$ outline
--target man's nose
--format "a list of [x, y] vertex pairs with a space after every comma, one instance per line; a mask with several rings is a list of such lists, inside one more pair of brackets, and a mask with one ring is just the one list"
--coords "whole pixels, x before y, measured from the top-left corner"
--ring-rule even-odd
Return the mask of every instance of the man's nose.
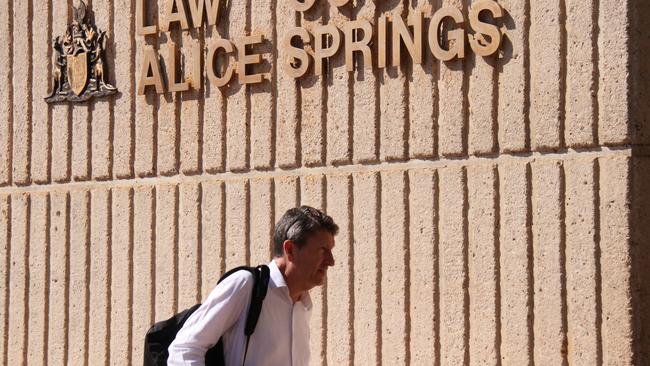
[[333, 266], [335, 264], [335, 260], [332, 251], [328, 250], [327, 252], [326, 250], [325, 264], [329, 266]]

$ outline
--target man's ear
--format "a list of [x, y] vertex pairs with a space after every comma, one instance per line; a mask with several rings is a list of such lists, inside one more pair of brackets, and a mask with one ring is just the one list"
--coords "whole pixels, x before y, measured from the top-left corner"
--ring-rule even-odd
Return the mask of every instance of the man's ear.
[[292, 261], [294, 258], [295, 252], [295, 243], [291, 240], [285, 240], [283, 243], [283, 247], [284, 251], [287, 256], [287, 260], [288, 259]]

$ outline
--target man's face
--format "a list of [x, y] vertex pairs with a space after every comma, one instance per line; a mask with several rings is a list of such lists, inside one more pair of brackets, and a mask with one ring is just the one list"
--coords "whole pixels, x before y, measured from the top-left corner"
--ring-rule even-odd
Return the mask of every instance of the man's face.
[[326, 277], [328, 267], [333, 266], [335, 262], [333, 257], [332, 250], [335, 244], [333, 235], [325, 230], [320, 230], [308, 237], [303, 246], [295, 246], [293, 252], [292, 261], [304, 287], [308, 290], [316, 286], [322, 285]]

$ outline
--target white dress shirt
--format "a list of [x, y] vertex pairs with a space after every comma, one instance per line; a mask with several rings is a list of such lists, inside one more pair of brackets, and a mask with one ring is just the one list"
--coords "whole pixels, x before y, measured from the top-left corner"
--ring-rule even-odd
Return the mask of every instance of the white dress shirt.
[[[206, 300], [188, 319], [169, 348], [168, 366], [205, 365], [205, 353], [223, 336], [225, 359], [226, 366], [241, 366], [246, 344], [244, 329], [253, 286], [253, 275], [247, 271], [238, 271], [227, 278], [214, 288]], [[304, 293], [299, 301], [294, 304], [290, 296], [286, 282], [275, 261], [269, 263], [270, 275], [268, 290], [256, 328], [250, 339], [245, 365], [254, 366], [302, 366], [309, 364], [309, 321], [312, 305], [308, 293]]]

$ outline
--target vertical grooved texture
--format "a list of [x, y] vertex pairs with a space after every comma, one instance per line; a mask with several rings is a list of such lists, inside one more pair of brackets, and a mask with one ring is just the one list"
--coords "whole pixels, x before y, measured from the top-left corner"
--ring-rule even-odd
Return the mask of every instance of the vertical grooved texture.
[[[52, 146], [50, 154], [52, 158], [51, 167], [51, 176], [53, 181], [58, 182], [64, 182], [70, 179], [72, 133], [71, 130], [71, 118], [70, 114], [71, 110], [71, 106], [67, 104], [54, 104], [52, 107], [52, 117], [51, 136]], [[71, 11], [67, 8], [67, 1], [52, 7], [52, 29], [53, 37], [60, 36], [62, 37], [65, 33]], [[53, 58], [47, 62], [54, 62]]]
[[50, 281], [48, 298], [49, 302], [48, 328], [47, 364], [67, 364], [67, 348], [68, 314], [69, 266], [70, 261], [69, 232], [69, 193], [54, 192], [50, 196], [50, 260], [49, 264], [50, 272]]
[[112, 176], [116, 178], [123, 178], [132, 177], [134, 173], [136, 117], [136, 102], [140, 99], [135, 94], [137, 78], [139, 68], [135, 65], [137, 51], [134, 46], [143, 43], [143, 36], [132, 35], [135, 31], [135, 15], [133, 2], [126, 0], [114, 0], [113, 15], [114, 22], [113, 26], [115, 30], [113, 39], [115, 45], [129, 45], [129, 47], [114, 47], [113, 55], [114, 77], [115, 85], [122, 93], [121, 98], [116, 98], [112, 112], [114, 117], [112, 156], [108, 158], [112, 161]]
[[49, 78], [46, 72], [53, 67], [48, 64], [51, 59], [51, 24], [47, 21], [52, 9], [52, 1], [35, 2], [31, 1], [32, 7], [31, 11], [33, 19], [45, 19], [45, 32], [36, 32], [32, 38], [32, 59], [35, 60], [30, 71], [31, 75], [42, 75], [33, 79], [31, 94], [31, 103], [33, 107], [31, 133], [31, 176], [33, 181], [37, 183], [47, 183], [50, 177], [49, 172], [50, 157], [49, 156], [51, 147], [49, 137], [51, 122], [51, 110], [48, 104], [43, 102], [44, 97], [48, 94], [52, 86]]
[[71, 154], [71, 171], [73, 180], [78, 181], [84, 181], [90, 179], [91, 151], [89, 148], [91, 144], [91, 137], [90, 133], [91, 127], [91, 123], [90, 106], [83, 104], [73, 105], [71, 112], [72, 123], [71, 136], [71, 141], [72, 145]]
[[47, 193], [39, 193], [31, 195], [30, 222], [30, 233], [28, 269], [29, 273], [29, 300], [28, 317], [29, 321], [28, 352], [27, 365], [47, 365], [47, 354], [48, 316], [49, 312], [48, 305], [49, 268], [48, 264], [49, 228], [49, 197]]
[[[423, 64], [413, 64], [408, 53], [404, 53], [404, 57], [408, 59], [411, 67], [407, 76], [408, 102], [408, 138], [407, 145], [410, 158], [430, 159], [435, 157], [437, 150], [436, 141], [438, 116], [437, 112], [439, 95], [437, 83], [438, 73], [438, 63], [431, 53], [427, 52], [428, 47], [423, 46]], [[429, 2], [421, 2], [413, 1], [408, 3], [408, 16], [415, 16], [422, 12], [425, 17], [430, 16], [435, 9]], [[423, 22], [423, 44], [427, 44], [428, 19]]]
[[632, 295], [633, 307], [633, 317], [635, 329], [634, 341], [634, 362], [641, 364], [647, 364], [650, 360], [650, 352], [647, 346], [650, 341], [650, 311], [650, 276], [646, 269], [650, 267], [650, 253], [647, 242], [650, 225], [650, 216], [647, 210], [650, 204], [650, 197], [646, 194], [650, 180], [650, 159], [646, 157], [634, 157], [633, 162], [633, 172], [631, 185], [632, 189], [632, 222], [630, 226], [632, 230], [631, 241], [631, 283], [633, 291]]
[[[207, 75], [204, 75], [204, 83], [205, 90], [203, 112], [203, 134], [201, 138], [203, 156], [202, 158], [204, 170], [209, 173], [214, 173], [222, 171], [225, 169], [227, 154], [226, 145], [226, 118], [228, 94], [226, 88], [219, 88], [208, 82]], [[209, 46], [212, 39], [219, 37], [225, 37], [227, 26], [221, 22], [215, 27], [209, 27], [205, 28], [205, 45]], [[212, 66], [207, 64], [204, 58], [204, 68]]]
[[154, 320], [157, 321], [168, 318], [175, 313], [177, 309], [176, 302], [177, 296], [176, 277], [178, 272], [177, 263], [175, 259], [177, 244], [177, 226], [178, 198], [178, 188], [174, 185], [161, 185], [156, 187], [155, 212], [155, 274], [155, 315]]
[[546, 2], [530, 1], [530, 12], [531, 24], [529, 37], [530, 53], [530, 98], [531, 104], [529, 113], [531, 148], [535, 150], [546, 150], [559, 148], [562, 140], [562, 132], [561, 127], [564, 112], [561, 103], [562, 86], [563, 80], [561, 58], [567, 56], [562, 54], [561, 16], [562, 12], [561, 7], [562, 0], [554, 0]]
[[[91, 196], [88, 191], [70, 192], [70, 263], [68, 313], [68, 353], [67, 358], [68, 364], [77, 365], [83, 365], [88, 364], [88, 339], [89, 325], [88, 321], [89, 317], [88, 310], [90, 297], [89, 291], [91, 275], [90, 270], [90, 251], [88, 245], [90, 238], [91, 223], [89, 219], [90, 213]], [[104, 302], [104, 308], [98, 308], [98, 314], [94, 314], [93, 318], [100, 317], [102, 312], [106, 311]], [[107, 328], [105, 322], [98, 331], [98, 335]], [[93, 260], [105, 260], [106, 256], [104, 255]], [[97, 293], [101, 294], [102, 289], [96, 289]], [[106, 281], [100, 285], [107, 286]], [[105, 338], [100, 340], [105, 343]], [[96, 346], [101, 347], [101, 343]]]
[[604, 145], [612, 145], [631, 142], [631, 133], [635, 133], [630, 120], [631, 114], [628, 109], [631, 102], [630, 87], [631, 81], [629, 64], [621, 61], [629, 58], [628, 53], [630, 49], [632, 36], [627, 32], [632, 23], [629, 18], [632, 14], [631, 5], [635, 1], [642, 5], [643, 1], [633, 0], [622, 1], [610, 0], [599, 0], [598, 26], [601, 31], [598, 38], [599, 57], [597, 66], [600, 71], [598, 83], [598, 130], [599, 142]]
[[464, 215], [466, 176], [464, 169], [455, 167], [438, 170], [439, 182], [440, 206], [439, 211], [440, 219], [439, 223], [440, 242], [439, 246], [440, 276], [440, 328], [441, 360], [442, 364], [465, 364], [470, 360], [466, 360], [467, 346], [466, 340], [469, 331], [466, 327], [464, 316], [467, 306], [465, 294], [467, 290], [466, 285], [465, 260], [464, 253], [466, 249]]
[[353, 285], [353, 256], [351, 256], [351, 219], [350, 215], [351, 195], [351, 178], [347, 175], [327, 177], [327, 200], [328, 214], [336, 218], [339, 226], [339, 233], [336, 238], [336, 244], [332, 253], [336, 264], [328, 270], [327, 281], [327, 309], [333, 309], [327, 313], [327, 364], [352, 365], [354, 355], [352, 327], [354, 298], [350, 290]]
[[250, 262], [252, 266], [268, 263], [271, 257], [274, 224], [275, 224], [273, 212], [273, 181], [268, 178], [255, 179], [250, 181], [250, 234], [251, 256]]
[[[116, 109], [112, 97], [104, 100], [92, 101], [90, 105], [91, 120], [90, 133], [91, 148], [88, 152], [90, 169], [89, 173], [93, 179], [100, 180], [105, 180], [110, 179], [112, 173], [111, 169], [113, 142], [113, 128], [112, 124], [113, 112]], [[112, 40], [116, 38], [112, 29], [113, 11], [112, 5], [113, 1], [95, 1], [91, 4], [96, 21], [96, 25], [101, 31], [105, 31], [107, 39]], [[108, 83], [112, 85], [112, 81], [110, 76], [114, 73], [113, 69], [108, 70], [108, 66], [114, 66], [113, 60], [115, 57], [113, 49], [107, 41], [106, 59], [111, 61], [106, 63], [108, 73], [105, 78]], [[124, 115], [118, 116], [119, 120], [129, 115], [126, 110]], [[118, 131], [119, 134], [129, 135], [128, 130], [124, 131]], [[119, 90], [126, 86], [120, 85]], [[120, 29], [120, 33], [124, 31]]]
[[[327, 123], [327, 90], [326, 85], [332, 77], [331, 58], [323, 60], [323, 67], [321, 76], [315, 76], [315, 62], [311, 68], [314, 72], [310, 72], [298, 80], [301, 104], [300, 119], [300, 144], [301, 150], [300, 154], [302, 158], [301, 165], [306, 166], [316, 166], [323, 165], [325, 161], [326, 140], [327, 136], [324, 123]], [[309, 11], [300, 13], [301, 21], [300, 25], [312, 34], [312, 42], [316, 42], [315, 30], [320, 26], [328, 24], [327, 2], [316, 2]], [[314, 43], [309, 48], [314, 51]], [[323, 38], [330, 39], [325, 34]], [[324, 47], [329, 43], [323, 42]]]
[[29, 305], [28, 293], [29, 289], [29, 270], [28, 266], [29, 244], [29, 232], [30, 198], [27, 194], [19, 194], [11, 196], [11, 232], [9, 277], [10, 283], [9, 293], [8, 332], [7, 365], [17, 365], [26, 364], [28, 360], [26, 359], [28, 347], [27, 336], [29, 329], [28, 317]]
[[[327, 300], [326, 285], [309, 291], [312, 302], [312, 306], [311, 329], [316, 330], [311, 333], [310, 340], [311, 362], [317, 365], [324, 365], [327, 361], [327, 332], [329, 329], [327, 326]], [[301, 200], [300, 204], [314, 207], [320, 209], [326, 210], [327, 199], [327, 193], [325, 185], [325, 178], [320, 175], [314, 175], [301, 178]], [[277, 212], [279, 221], [284, 212]], [[328, 275], [328, 281], [331, 281], [331, 275]]]
[[526, 26], [530, 21], [528, 10], [530, 0], [502, 0], [498, 2], [505, 11], [503, 22], [506, 29], [502, 39], [502, 46], [503, 58], [497, 59], [498, 81], [498, 105], [497, 109], [498, 141], [500, 152], [517, 152], [525, 150], [528, 146], [530, 128], [529, 123], [530, 98], [528, 94], [530, 87], [530, 78], [527, 67], [530, 63], [529, 41]]
[[249, 183], [245, 180], [236, 180], [231, 181], [227, 181], [225, 189], [226, 197], [226, 205], [225, 209], [226, 221], [226, 226], [224, 229], [226, 233], [226, 253], [224, 253], [227, 268], [233, 268], [237, 266], [248, 265], [249, 253], [248, 227]]
[[[276, 60], [278, 70], [277, 75], [276, 88], [278, 97], [275, 101], [275, 106], [277, 113], [275, 131], [277, 143], [275, 147], [276, 159], [276, 167], [296, 167], [299, 163], [299, 151], [301, 150], [299, 129], [300, 103], [300, 95], [297, 81], [286, 73], [280, 64], [285, 62], [287, 56], [282, 47], [278, 47], [278, 56]], [[275, 27], [277, 34], [277, 44], [284, 42], [288, 30], [296, 25], [296, 18], [295, 13], [287, 1], [276, 1], [275, 6], [276, 20]], [[294, 143], [281, 143], [284, 141], [291, 141]]]
[[[499, 185], [501, 201], [499, 209], [501, 230], [499, 235], [500, 247], [500, 281], [501, 297], [500, 302], [501, 316], [502, 360], [503, 364], [524, 365], [534, 364], [530, 340], [533, 333], [531, 316], [532, 312], [530, 301], [534, 296], [529, 285], [532, 281], [536, 281], [537, 277], [531, 278], [530, 258], [534, 254], [530, 252], [530, 208], [527, 198], [531, 193], [529, 186], [528, 168], [526, 164], [514, 162], [499, 164]], [[557, 313], [554, 318], [547, 320], [554, 321], [560, 317]], [[537, 203], [548, 202], [532, 199]], [[537, 305], [537, 297], [534, 304]], [[540, 318], [544, 322], [545, 317]]]
[[[565, 281], [563, 260], [564, 256], [565, 243], [563, 227], [563, 204], [564, 197], [562, 167], [555, 161], [531, 164], [532, 180], [532, 217], [534, 266], [535, 300], [534, 308], [535, 318], [534, 324], [535, 344], [535, 352], [534, 356], [535, 364], [550, 364], [563, 365], [567, 362], [566, 357], [565, 340], [566, 334], [564, 314], [566, 314], [565, 304], [562, 299], [565, 293], [563, 282]], [[505, 180], [503, 186], [503, 198], [508, 194]], [[515, 186], [523, 184], [521, 176], [517, 181], [513, 181]], [[507, 295], [507, 289], [502, 283], [502, 296]], [[502, 220], [502, 224], [517, 227], [515, 223], [510, 223]], [[506, 256], [506, 248], [502, 248], [502, 257]], [[524, 284], [520, 284], [518, 292], [523, 291]], [[502, 273], [506, 271], [503, 267]], [[518, 312], [523, 314], [524, 310]]]
[[[412, 63], [407, 52], [401, 52], [401, 64], [397, 66], [388, 66], [378, 72], [380, 85], [379, 89], [380, 111], [379, 127], [380, 139], [380, 157], [382, 161], [400, 160], [405, 159], [408, 146], [404, 136], [408, 137], [408, 91], [406, 87], [406, 65]], [[408, 12], [406, 0], [391, 0], [379, 5], [379, 9], [382, 13], [396, 18], [401, 17]], [[386, 46], [388, 65], [394, 65], [390, 53], [391, 47]], [[392, 37], [388, 36], [387, 43], [392, 43]], [[387, 22], [389, 28], [393, 29], [392, 22]], [[389, 35], [394, 32], [386, 31]]]
[[201, 192], [199, 184], [194, 183], [180, 184], [179, 231], [178, 254], [178, 277], [178, 289], [179, 287], [178, 299], [179, 309], [186, 309], [201, 301], [199, 284], [200, 278], [199, 268], [200, 262], [200, 232], [199, 232]]
[[300, 181], [294, 177], [287, 177], [283, 178], [275, 179], [275, 211], [280, 218], [288, 209], [298, 206], [301, 201], [300, 192]]
[[[358, 163], [377, 161], [378, 157], [379, 149], [378, 143], [379, 135], [379, 80], [377, 67], [375, 58], [372, 59], [373, 65], [366, 65], [363, 61], [363, 57], [357, 56], [356, 63], [356, 68], [352, 75], [354, 76], [353, 84], [352, 88], [353, 108], [352, 114], [354, 123], [353, 122], [352, 140], [353, 144], [352, 148], [353, 162]], [[375, 26], [377, 23], [376, 18], [378, 11], [375, 2], [370, 1], [364, 3], [360, 8], [356, 16], [356, 20], [366, 20]]]
[[[112, 190], [111, 229], [110, 261], [111, 265], [110, 272], [111, 283], [110, 292], [111, 309], [110, 318], [110, 363], [115, 364], [129, 364], [131, 359], [132, 339], [131, 332], [133, 320], [133, 309], [132, 304], [134, 296], [133, 289], [134, 280], [139, 281], [132, 273], [133, 223], [133, 191], [129, 188], [117, 188]], [[137, 296], [142, 296], [146, 299], [147, 293], [137, 293]], [[136, 334], [136, 343], [142, 335]], [[147, 245], [145, 240], [143, 244]], [[143, 276], [138, 278], [147, 278]], [[146, 308], [145, 304], [141, 305]]]
[[[438, 148], [440, 155], [446, 156], [462, 155], [466, 150], [465, 136], [466, 132], [464, 124], [465, 117], [463, 104], [464, 92], [464, 64], [466, 60], [455, 59], [447, 62], [437, 61], [439, 65], [438, 86], [439, 93], [438, 126], [438, 139], [439, 143]], [[441, 6], [451, 6], [463, 10], [464, 0], [442, 0], [439, 2]]]
[[[635, 144], [646, 145], [650, 143], [650, 125], [649, 120], [650, 108], [647, 102], [650, 92], [650, 84], [648, 76], [650, 70], [650, 66], [647, 61], [650, 41], [643, 30], [647, 27], [646, 19], [650, 16], [650, 3], [640, 0], [628, 0], [622, 4], [603, 0], [597, 15], [613, 13], [611, 17], [605, 16], [598, 20], [601, 31], [598, 38], [600, 55], [597, 60], [608, 60], [607, 70], [600, 68], [600, 75], [607, 73], [608, 88], [606, 98], [613, 98], [616, 94], [624, 96], [619, 99], [599, 100], [599, 108], [603, 103], [608, 110], [602, 110], [611, 119], [598, 125], [600, 130], [611, 128], [615, 134], [608, 133], [608, 137], [620, 138], [626, 135], [630, 137], [622, 141], [631, 141]], [[626, 59], [625, 52], [631, 53], [627, 56], [628, 63], [616, 63], [613, 58]], [[616, 29], [622, 42], [615, 39], [609, 29]], [[613, 73], [625, 74], [625, 78], [616, 79]], [[611, 138], [607, 143], [613, 143]], [[602, 39], [603, 46], [599, 46]], [[615, 100], [619, 103], [610, 103]], [[600, 87], [603, 79], [601, 77]]]
[[[134, 118], [137, 116], [137, 123], [134, 119], [135, 128], [135, 146], [133, 150], [135, 154], [134, 161], [134, 168], [136, 176], [149, 176], [155, 174], [156, 170], [158, 131], [158, 112], [157, 108], [158, 98], [154, 92], [150, 91], [144, 96], [135, 96], [135, 113]], [[144, 59], [144, 52], [147, 47], [152, 47], [157, 48], [156, 36], [152, 35], [148, 36], [135, 35], [136, 38], [135, 61], [138, 71], [142, 64]], [[157, 24], [159, 19], [158, 12], [158, 8], [164, 6], [164, 0], [159, 3], [155, 2], [150, 2], [146, 8], [145, 15], [152, 23], [148, 24]], [[158, 53], [159, 59], [163, 56], [159, 48]], [[135, 75], [129, 75], [132, 79]], [[139, 76], [139, 71], [135, 73]]]
[[631, 216], [625, 207], [630, 204], [631, 192], [630, 187], [613, 183], [630, 180], [631, 163], [629, 158], [612, 157], [599, 159], [600, 213], [600, 234], [602, 293], [602, 332], [603, 364], [633, 364], [632, 334], [633, 330], [633, 325], [629, 316], [629, 312], [632, 306], [631, 301], [630, 270], [631, 256], [628, 239], [632, 233], [628, 225]]
[[499, 244], [496, 240], [497, 222], [497, 173], [495, 165], [487, 165], [475, 166], [467, 168], [468, 202], [468, 222], [471, 223], [468, 234], [469, 303], [470, 319], [470, 364], [477, 365], [495, 365], [498, 361], [497, 340], [498, 324], [497, 302], [501, 300], [497, 296], [497, 277], [495, 248]]
[[566, 275], [568, 327], [568, 357], [570, 365], [591, 365], [598, 364], [598, 339], [597, 308], [596, 289], [597, 267], [596, 261], [597, 245], [595, 233], [596, 215], [594, 183], [594, 164], [592, 159], [578, 159], [566, 161], [564, 165], [566, 180]]
[[571, 0], [566, 0], [566, 10], [567, 52], [566, 57], [567, 61], [566, 80], [566, 125], [565, 137], [567, 146], [576, 147], [593, 145], [596, 138], [593, 126], [598, 124], [596, 110], [595, 111], [598, 90], [596, 69], [598, 65], [593, 63], [594, 46], [592, 38], [596, 31], [597, 24], [593, 24], [593, 17], [587, 15], [594, 14], [594, 9], [597, 5], [598, 0], [579, 1]]
[[[90, 295], [89, 309], [95, 309], [90, 317], [90, 323], [88, 333], [88, 365], [95, 365], [108, 364], [111, 348], [111, 338], [120, 332], [111, 330], [111, 320], [112, 304], [111, 289], [113, 285], [112, 268], [112, 258], [116, 249], [125, 243], [118, 242], [119, 238], [112, 237], [111, 233], [112, 219], [112, 191], [102, 188], [92, 189], [90, 194], [91, 210], [89, 219], [90, 229], [90, 277], [89, 291]], [[81, 247], [86, 247], [85, 243], [82, 241], [77, 244]], [[121, 284], [125, 289], [129, 284]], [[128, 230], [128, 228], [121, 227], [120, 230]], [[118, 210], [117, 214], [122, 214]], [[73, 229], [75, 224], [73, 219]]]
[[11, 196], [3, 194], [0, 198], [0, 254], [2, 255], [3, 265], [0, 269], [0, 308], [2, 311], [0, 314], [0, 360], [3, 364], [7, 364], [8, 349], [9, 311], [10, 300], [9, 296], [10, 288], [10, 269], [9, 265], [10, 261], [11, 241]]
[[225, 253], [223, 250], [225, 247], [225, 203], [224, 182], [215, 182], [213, 183], [207, 183], [202, 185], [202, 211], [201, 215], [202, 219], [201, 225], [202, 229], [201, 256], [201, 300], [205, 299], [209, 293], [217, 283], [218, 279], [225, 271]]
[[[154, 247], [155, 233], [156, 193], [153, 187], [143, 186], [134, 189], [133, 198], [133, 239], [132, 276], [133, 280], [132, 305], [132, 328], [131, 332], [133, 336], [131, 356], [131, 364], [136, 364], [141, 361], [143, 352], [142, 342], [136, 340], [145, 333], [154, 320], [154, 306], [156, 285]], [[142, 278], [148, 278], [148, 281], [141, 281]]]
[[468, 154], [473, 155], [489, 154], [495, 152], [498, 145], [498, 129], [496, 117], [499, 91], [495, 86], [497, 55], [484, 57], [477, 55], [470, 51], [466, 58], [469, 82], [468, 89], [468, 132]]
[[9, 62], [13, 57], [12, 23], [13, 19], [12, 8], [14, 2], [2, 2], [0, 5], [0, 43], [7, 46], [0, 49], [0, 59], [5, 60], [0, 65], [0, 172], [0, 185], [5, 185], [10, 184], [12, 176], [11, 166], [12, 162], [12, 120], [13, 116], [12, 112], [13, 104], [12, 63]]
[[[157, 135], [155, 150], [156, 150], [156, 172], [161, 175], [168, 176], [178, 174], [178, 157], [176, 153], [180, 143], [179, 137], [181, 133], [177, 117], [178, 98], [181, 98], [181, 93], [173, 92], [173, 93], [158, 94], [157, 126], [155, 132]], [[176, 63], [176, 68], [178, 73], [180, 53], [180, 45], [176, 36], [181, 32], [176, 30], [177, 22], [170, 26], [171, 32], [167, 32], [158, 38], [158, 47], [160, 55], [167, 69], [172, 68], [171, 64], [170, 49], [175, 47], [174, 55]], [[162, 19], [165, 3], [174, 0], [164, 0], [159, 3], [159, 10], [160, 16]], [[167, 88], [171, 85], [172, 80], [167, 80]], [[179, 76], [172, 76], [179, 82]]]
[[408, 331], [407, 327], [408, 285], [405, 269], [408, 252], [408, 239], [407, 234], [408, 222], [407, 218], [408, 202], [408, 183], [404, 171], [386, 173], [381, 175], [381, 252], [389, 255], [382, 256], [381, 265], [381, 277], [382, 357], [382, 363], [397, 364], [406, 364]]
[[409, 215], [411, 219], [409, 223], [410, 269], [410, 293], [412, 294], [409, 312], [413, 326], [411, 330], [411, 341], [409, 353], [413, 364], [429, 364], [436, 358], [435, 351], [435, 322], [439, 321], [434, 312], [434, 304], [436, 297], [435, 283], [439, 280], [434, 272], [435, 250], [437, 239], [435, 221], [438, 214], [435, 206], [436, 188], [436, 175], [434, 171], [429, 170], [409, 171]]
[[[200, 173], [201, 169], [200, 144], [201, 138], [200, 134], [201, 130], [201, 90], [196, 90], [194, 86], [190, 86], [190, 90], [180, 94], [180, 129], [177, 133], [181, 138], [175, 143], [180, 146], [180, 171], [185, 174], [191, 175]], [[181, 42], [178, 47], [183, 50], [182, 55], [182, 60], [183, 70], [181, 74], [181, 80], [185, 80], [192, 79], [197, 89], [202, 81], [201, 75], [193, 75], [193, 66], [195, 54], [193, 50], [198, 49], [197, 57], [201, 57], [202, 49], [200, 38], [201, 30], [192, 28], [188, 31], [183, 31]]]
[[12, 158], [13, 180], [15, 184], [25, 185], [30, 183], [31, 136], [32, 112], [31, 84], [32, 78], [31, 68], [32, 60], [31, 50], [32, 44], [30, 37], [31, 31], [31, 1], [22, 1], [13, 3], [13, 63], [12, 71], [13, 105], [11, 109], [13, 113], [13, 154]]
[[381, 265], [380, 212], [381, 183], [378, 173], [368, 173], [353, 175], [354, 205], [353, 209], [354, 225], [355, 269], [354, 298], [359, 300], [355, 302], [354, 333], [360, 335], [355, 338], [355, 355], [354, 364], [381, 365], [382, 361], [381, 348], [382, 341], [381, 318], [381, 271], [379, 267]]
[[250, 86], [250, 111], [251, 147], [250, 151], [252, 169], [271, 169], [275, 161], [275, 100], [274, 90], [276, 86], [274, 80], [270, 80], [273, 71], [277, 73], [274, 56], [275, 51], [274, 39], [275, 27], [274, 20], [275, 4], [280, 2], [269, 0], [251, 0], [251, 22], [250, 29], [253, 34], [263, 34], [263, 43], [253, 48], [256, 53], [262, 53], [262, 63], [255, 66], [252, 72], [268, 74], [269, 79]]
[[[228, 106], [226, 110], [226, 165], [229, 171], [242, 171], [249, 169], [249, 162], [250, 140], [248, 134], [250, 123], [247, 112], [250, 107], [247, 96], [249, 86], [242, 84], [237, 73], [233, 73], [233, 78], [229, 84], [224, 89], [228, 102]], [[247, 14], [250, 10], [250, 4], [249, 0], [233, 0], [230, 5], [234, 9], [238, 9], [238, 11], [232, 12], [228, 15], [228, 35], [230, 39], [236, 40], [240, 40], [247, 35]]]
[[[323, 137], [326, 143], [326, 164], [332, 165], [346, 164], [350, 162], [352, 148], [350, 144], [351, 110], [350, 111], [351, 100], [350, 79], [354, 76], [345, 69], [345, 53], [342, 46], [339, 51], [329, 59], [325, 81], [327, 89], [327, 101], [326, 132]], [[349, 10], [344, 7], [339, 8], [330, 4], [328, 23], [336, 25], [340, 28], [349, 20]], [[342, 45], [345, 36], [340, 32]]]

